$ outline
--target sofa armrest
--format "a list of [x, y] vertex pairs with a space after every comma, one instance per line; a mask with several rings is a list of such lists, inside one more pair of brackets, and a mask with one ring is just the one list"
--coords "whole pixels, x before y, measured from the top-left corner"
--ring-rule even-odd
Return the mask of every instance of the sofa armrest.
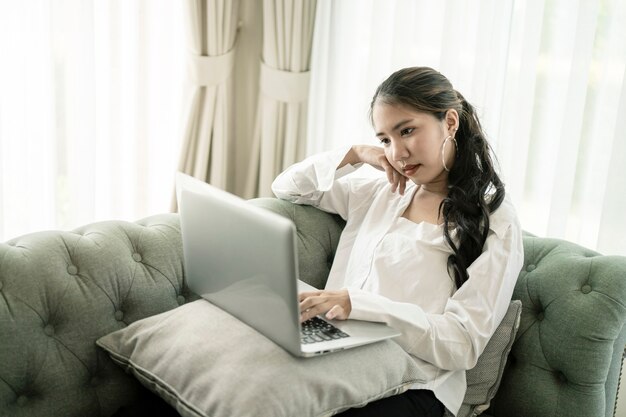
[[295, 224], [297, 232], [299, 268], [300, 279], [317, 288], [324, 288], [342, 229], [345, 223], [339, 216], [330, 214], [310, 206], [299, 205], [275, 198], [259, 198], [248, 201], [249, 203], [268, 209], [292, 220]]
[[619, 372], [626, 336], [626, 257], [603, 255], [567, 241], [526, 235], [524, 239], [525, 261], [512, 298], [521, 300], [523, 305], [520, 328], [510, 354], [508, 366], [497, 394], [488, 413], [497, 417], [520, 417], [546, 415], [559, 415], [575, 417], [609, 417], [613, 415]]

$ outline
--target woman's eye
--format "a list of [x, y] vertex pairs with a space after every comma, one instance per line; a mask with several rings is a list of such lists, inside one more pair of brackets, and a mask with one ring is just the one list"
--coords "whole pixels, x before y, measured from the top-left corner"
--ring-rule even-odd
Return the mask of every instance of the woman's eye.
[[414, 130], [414, 128], [406, 128], [401, 130], [401, 136], [405, 136], [413, 132]]
[[380, 138], [380, 143], [383, 145], [388, 145], [390, 142], [391, 141], [387, 138]]

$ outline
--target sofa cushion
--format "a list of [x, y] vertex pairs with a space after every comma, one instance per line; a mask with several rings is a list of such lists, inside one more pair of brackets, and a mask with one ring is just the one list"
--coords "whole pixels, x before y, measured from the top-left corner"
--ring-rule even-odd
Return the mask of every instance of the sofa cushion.
[[[498, 389], [507, 361], [507, 357], [514, 342], [519, 325], [522, 308], [522, 303], [518, 300], [513, 300], [505, 316], [488, 343], [485, 349], [479, 358], [475, 367], [466, 372], [467, 384], [467, 389], [462, 406], [456, 417], [470, 417], [479, 415], [488, 408]], [[452, 417], [450, 413], [446, 411], [446, 417]]]
[[161, 396], [183, 416], [324, 416], [407, 390], [414, 383], [420, 380], [420, 371], [414, 361], [394, 342], [390, 340], [319, 357], [303, 359], [294, 357], [251, 328], [205, 300], [199, 300], [168, 312], [142, 320], [98, 340], [97, 344], [109, 352], [114, 361], [130, 372], [148, 388]]
[[[387, 341], [315, 358], [302, 359], [294, 357], [246, 325], [205, 300], [199, 300], [174, 310], [136, 322], [126, 328], [112, 333], [98, 340], [97, 344], [108, 352], [115, 361], [139, 380], [148, 388], [162, 397], [183, 416], [256, 416], [261, 415], [284, 416], [330, 416], [346, 409], [363, 405], [375, 400], [403, 392], [420, 379], [421, 371], [414, 361], [394, 341]], [[494, 382], [501, 374], [501, 365], [511, 344], [498, 342], [489, 345], [484, 354], [487, 363], [492, 363], [493, 358], [501, 358], [488, 373], [498, 376], [489, 378], [490, 384], [479, 384], [483, 392], [477, 395], [478, 403], [488, 402], [495, 390]], [[519, 302], [512, 304], [500, 328], [508, 342], [519, 312]]]

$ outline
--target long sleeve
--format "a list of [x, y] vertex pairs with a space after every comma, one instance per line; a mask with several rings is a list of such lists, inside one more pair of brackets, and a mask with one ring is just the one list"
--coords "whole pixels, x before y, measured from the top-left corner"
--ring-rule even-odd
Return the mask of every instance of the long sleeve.
[[451, 370], [465, 370], [473, 367], [507, 310], [518, 275], [523, 263], [523, 253], [521, 231], [516, 222], [502, 230], [490, 231], [483, 252], [468, 269], [469, 280], [447, 300], [444, 310], [441, 314], [426, 313], [418, 304], [393, 301], [383, 296], [359, 289], [349, 288], [352, 307], [350, 318], [363, 320], [384, 322], [401, 331], [402, 335], [395, 339], [407, 352], [442, 369]]
[[[298, 204], [312, 205], [322, 210], [340, 215], [344, 220], [348, 218], [350, 199], [354, 196], [360, 195], [365, 187], [359, 186], [373, 181], [369, 179], [357, 179], [349, 180], [346, 176], [356, 170], [361, 164], [355, 166], [348, 164], [338, 169], [337, 168], [348, 152], [350, 148], [343, 148], [338, 150], [321, 153], [310, 157], [289, 167], [275, 179], [272, 185], [272, 191], [278, 198]], [[370, 189], [369, 196], [373, 195], [374, 189]]]

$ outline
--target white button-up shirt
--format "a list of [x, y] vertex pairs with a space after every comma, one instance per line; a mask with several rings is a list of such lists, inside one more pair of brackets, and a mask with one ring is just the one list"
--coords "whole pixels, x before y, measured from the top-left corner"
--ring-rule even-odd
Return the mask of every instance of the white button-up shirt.
[[523, 263], [522, 233], [515, 211], [508, 197], [490, 216], [489, 232], [482, 253], [468, 268], [469, 278], [458, 291], [447, 269], [447, 260], [452, 251], [443, 236], [443, 226], [424, 222], [416, 223], [402, 217], [418, 187], [410, 181], [403, 196], [393, 192], [386, 178], [364, 178], [349, 174], [357, 169], [350, 165], [336, 169], [349, 150], [344, 149], [313, 156], [289, 168], [276, 178], [272, 186], [275, 196], [295, 203], [313, 205], [325, 211], [338, 214], [346, 221], [325, 289], [348, 289], [352, 307], [350, 318], [387, 323], [403, 334], [394, 339], [407, 352], [413, 356], [416, 363], [424, 372], [426, 382], [414, 385], [413, 389], [430, 389], [451, 413], [456, 414], [461, 406], [466, 389], [465, 370], [472, 368], [507, 311], [515, 284]]

